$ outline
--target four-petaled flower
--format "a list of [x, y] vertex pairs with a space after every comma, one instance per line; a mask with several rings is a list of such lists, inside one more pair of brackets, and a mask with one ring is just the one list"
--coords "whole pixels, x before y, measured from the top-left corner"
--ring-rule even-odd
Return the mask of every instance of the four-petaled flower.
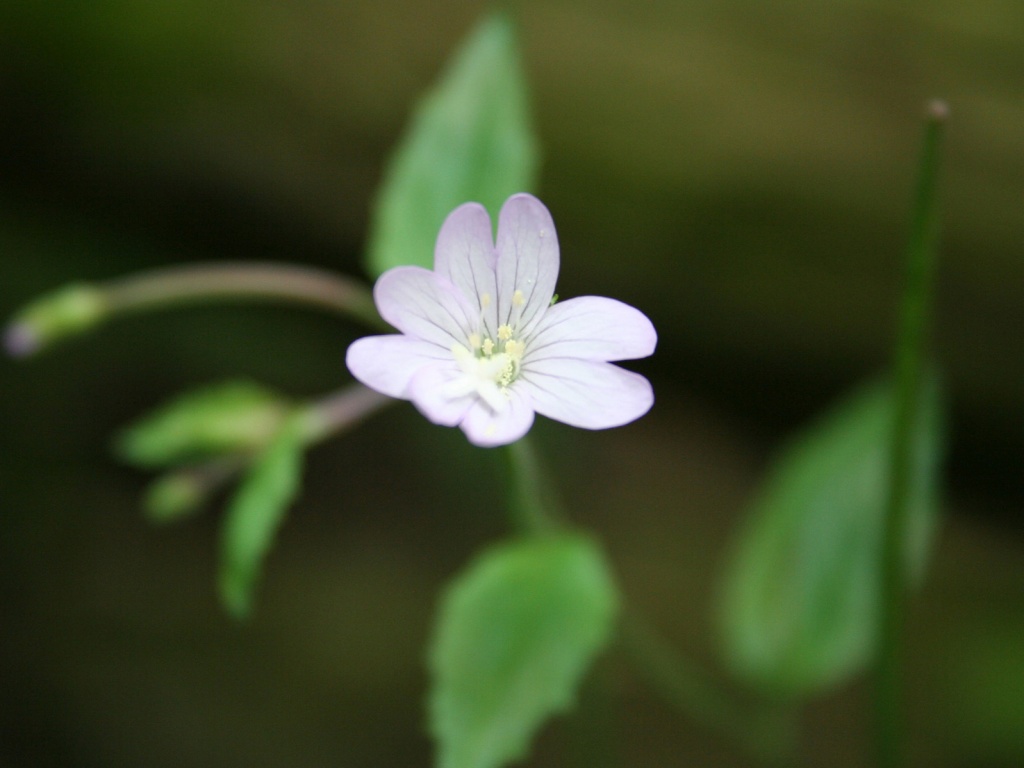
[[395, 267], [379, 277], [373, 292], [380, 315], [402, 333], [361, 338], [349, 347], [346, 360], [349, 369], [360, 382], [389, 396], [410, 400], [432, 423], [460, 427], [471, 442], [484, 447], [514, 443], [530, 429], [536, 413], [580, 428], [599, 429], [623, 425], [647, 413], [653, 402], [653, 390], [645, 377], [610, 363], [652, 355], [658, 337], [649, 319], [637, 309], [610, 298], [585, 296], [553, 303], [560, 252], [552, 219], [544, 204], [526, 193], [508, 198], [500, 213], [496, 243], [492, 240], [491, 220], [483, 206], [470, 202], [455, 209], [442, 225], [435, 248], [434, 271], [414, 266]]

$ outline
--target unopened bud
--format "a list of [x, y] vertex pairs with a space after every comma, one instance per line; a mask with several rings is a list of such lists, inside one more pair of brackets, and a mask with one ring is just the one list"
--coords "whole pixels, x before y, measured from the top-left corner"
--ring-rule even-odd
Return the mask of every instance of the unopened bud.
[[27, 357], [66, 337], [86, 332], [106, 318], [107, 306], [101, 291], [89, 285], [78, 284], [65, 287], [42, 297], [24, 308], [7, 327], [4, 336], [4, 346], [8, 354], [14, 357]]

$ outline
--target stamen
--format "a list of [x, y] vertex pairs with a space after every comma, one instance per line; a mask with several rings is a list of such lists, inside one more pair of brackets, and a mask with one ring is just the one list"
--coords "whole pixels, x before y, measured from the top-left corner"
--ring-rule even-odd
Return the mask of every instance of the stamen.
[[476, 350], [480, 349], [481, 345], [481, 338], [479, 334], [475, 333], [470, 334], [468, 341], [471, 349]]
[[525, 298], [522, 290], [516, 289], [513, 294], [512, 301], [513, 306], [522, 307], [525, 303]]
[[493, 341], [489, 338], [483, 340], [482, 345], [481, 344], [484, 355], [488, 356], [488, 357], [492, 355], [495, 346]]
[[486, 309], [490, 306], [492, 299], [490, 293], [483, 293], [480, 297], [480, 304], [482, 309]]
[[498, 336], [499, 340], [503, 341], [507, 341], [512, 338], [513, 332], [512, 327], [506, 324], [499, 327], [498, 332]]
[[497, 380], [497, 382], [503, 391], [509, 386], [516, 377], [517, 367], [515, 360], [510, 357], [501, 371]]

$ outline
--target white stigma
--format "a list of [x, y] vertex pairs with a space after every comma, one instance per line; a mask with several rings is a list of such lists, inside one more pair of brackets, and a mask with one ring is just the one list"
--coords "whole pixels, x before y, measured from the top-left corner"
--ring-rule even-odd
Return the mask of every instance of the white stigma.
[[[459, 374], [445, 385], [445, 394], [453, 399], [473, 394], [478, 395], [494, 412], [501, 412], [508, 406], [508, 395], [506, 389], [514, 375], [515, 363], [504, 353], [483, 356], [479, 356], [462, 345], [454, 345], [451, 351], [458, 365]], [[490, 339], [484, 341], [485, 349]]]

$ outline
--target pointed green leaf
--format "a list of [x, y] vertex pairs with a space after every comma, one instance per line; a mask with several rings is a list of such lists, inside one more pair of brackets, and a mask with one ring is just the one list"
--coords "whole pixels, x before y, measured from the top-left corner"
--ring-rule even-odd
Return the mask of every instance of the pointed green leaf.
[[223, 604], [235, 617], [242, 618], [250, 613], [255, 588], [264, 560], [290, 504], [299, 490], [305, 430], [301, 420], [295, 417], [285, 425], [259, 457], [240, 486], [227, 511], [222, 536], [222, 549], [219, 576], [219, 590]]
[[157, 467], [225, 453], [254, 451], [264, 446], [280, 427], [291, 407], [284, 399], [267, 389], [249, 382], [237, 381], [213, 385], [181, 396], [125, 430], [117, 438], [114, 449], [125, 462], [146, 467]]
[[[733, 671], [754, 683], [784, 695], [812, 694], [859, 671], [872, 655], [877, 626], [882, 538], [894, 396], [890, 387], [880, 383], [857, 391], [783, 452], [775, 464], [743, 530], [725, 584], [722, 612], [726, 658]], [[907, 565], [913, 579], [921, 577], [934, 525], [941, 444], [941, 410], [937, 384], [931, 379], [922, 390], [914, 440], [914, 460], [906, 546]]]
[[506, 16], [497, 12], [484, 20], [454, 56], [439, 83], [418, 106], [410, 126], [393, 155], [376, 202], [367, 251], [366, 270], [374, 277], [391, 267], [410, 264], [432, 267], [435, 240], [446, 215], [463, 202], [478, 201], [495, 215], [506, 198], [515, 193], [533, 190], [538, 156], [528, 114], [527, 88], [519, 58], [514, 26]]
[[430, 704], [431, 728], [437, 742], [439, 768], [496, 768], [525, 754], [532, 736], [547, 717], [570, 707], [585, 671], [610, 637], [617, 606], [616, 591], [602, 553], [589, 539], [573, 534], [519, 540], [491, 548], [451, 585], [443, 601], [430, 656], [433, 685]]

